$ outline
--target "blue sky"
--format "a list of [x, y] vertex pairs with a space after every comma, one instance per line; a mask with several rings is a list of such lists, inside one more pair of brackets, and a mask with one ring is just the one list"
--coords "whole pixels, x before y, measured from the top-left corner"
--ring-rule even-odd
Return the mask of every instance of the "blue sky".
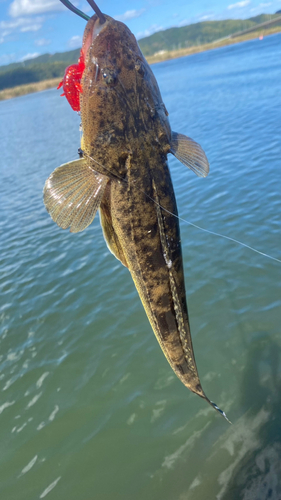
[[[85, 21], [67, 10], [58, 0], [0, 0], [0, 65], [16, 61], [21, 61], [47, 52], [51, 53], [62, 52], [81, 46], [81, 41], [85, 25]], [[261, 2], [257, 0], [157, 0], [121, 0], [117, 1], [109, 0], [97, 0], [98, 5], [103, 12], [126, 23], [137, 38], [141, 38], [154, 32], [174, 26], [180, 26], [205, 20], [217, 20], [230, 18], [243, 19], [263, 13], [271, 14], [281, 9], [281, 0], [265, 0]], [[74, 4], [86, 13], [91, 16], [92, 10], [85, 0], [74, 0]]]

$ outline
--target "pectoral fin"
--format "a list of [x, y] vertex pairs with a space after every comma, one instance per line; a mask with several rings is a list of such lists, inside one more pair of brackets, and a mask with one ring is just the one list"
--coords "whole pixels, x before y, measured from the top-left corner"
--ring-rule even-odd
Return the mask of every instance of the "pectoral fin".
[[172, 136], [171, 147], [170, 152], [180, 161], [189, 168], [197, 175], [201, 177], [206, 177], [209, 172], [209, 163], [205, 154], [201, 146], [190, 138], [182, 134], [172, 132]]
[[105, 240], [110, 251], [125, 267], [128, 267], [125, 256], [123, 251], [122, 246], [116, 233], [113, 226], [111, 213], [110, 198], [110, 185], [108, 184], [105, 194], [101, 203], [99, 212], [100, 214], [100, 220]]
[[102, 199], [108, 179], [107, 177], [96, 172], [87, 166], [86, 160], [82, 158], [63, 165], [54, 170], [54, 171], [47, 180], [44, 187], [44, 202], [47, 210], [52, 218], [61, 228], [65, 229], [69, 227], [71, 232], [76, 232], [83, 231], [93, 220]]

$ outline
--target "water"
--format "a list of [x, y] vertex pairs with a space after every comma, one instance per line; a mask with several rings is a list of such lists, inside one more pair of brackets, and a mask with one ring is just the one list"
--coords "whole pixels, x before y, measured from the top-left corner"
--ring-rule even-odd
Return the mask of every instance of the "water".
[[[181, 223], [187, 294], [196, 357], [201, 380], [207, 395], [226, 411], [234, 425], [230, 426], [202, 400], [189, 392], [173, 374], [156, 341], [128, 272], [107, 250], [97, 218], [85, 232], [74, 235], [60, 229], [51, 220], [43, 206], [42, 191], [45, 180], [58, 165], [77, 157], [79, 118], [55, 89], [0, 103], [1, 171], [0, 196], [1, 208], [0, 233], [1, 300], [0, 305], [1, 336], [0, 341], [0, 495], [2, 500], [64, 499], [135, 500], [278, 499], [281, 494], [281, 408], [280, 324], [281, 320], [280, 265], [235, 244]], [[277, 35], [155, 65], [154, 69], [174, 129], [187, 134], [202, 144], [210, 160], [211, 172], [207, 179], [198, 179], [172, 156], [169, 161], [175, 188], [180, 216], [206, 228], [238, 239], [280, 259], [281, 208], [280, 121], [281, 36]]]

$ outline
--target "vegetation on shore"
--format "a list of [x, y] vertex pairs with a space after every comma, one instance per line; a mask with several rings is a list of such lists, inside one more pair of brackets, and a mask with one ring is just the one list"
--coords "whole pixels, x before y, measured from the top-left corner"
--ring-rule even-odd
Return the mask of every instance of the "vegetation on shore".
[[259, 30], [234, 38], [225, 38], [214, 42], [208, 43], [202, 45], [170, 51], [161, 51], [151, 56], [146, 57], [149, 64], [152, 64], [168, 60], [182, 57], [205, 51], [211, 50], [222, 47], [258, 38], [260, 36], [266, 36], [274, 34], [281, 32], [281, 26], [273, 27], [267, 30]]
[[54, 79], [49, 79], [34, 83], [27, 84], [16, 86], [12, 88], [8, 88], [0, 91], [0, 101], [9, 99], [41, 91], [57, 87], [62, 78], [52, 78]]
[[[272, 21], [276, 18], [280, 18], [280, 14], [272, 15], [262, 14], [245, 20], [229, 19], [218, 21], [205, 21], [177, 28], [176, 27], [157, 32], [150, 36], [139, 40], [140, 47], [145, 57], [151, 56], [156, 53], [163, 50], [168, 51], [173, 51], [208, 44], [218, 40], [254, 27], [268, 21]], [[281, 21], [279, 25], [281, 30]]]
[[[154, 34], [139, 41], [142, 50], [146, 56], [147, 61], [151, 64], [200, 52], [256, 38], [261, 35], [265, 36], [276, 33], [281, 32], [281, 21], [276, 25], [260, 29], [234, 38], [228, 37], [233, 33], [250, 28], [254, 25], [267, 21], [275, 16], [261, 15], [244, 21], [240, 20], [212, 21], [199, 23], [179, 28], [173, 28]], [[0, 67], [0, 100], [3, 100], [51, 88], [57, 86], [63, 75], [66, 66], [77, 62], [80, 50], [76, 50], [52, 55], [46, 54], [40, 56], [34, 60], [30, 60], [23, 63], [15, 63]], [[175, 40], [184, 39], [189, 31], [190, 42], [175, 42]], [[208, 40], [203, 43], [197, 44], [198, 40]], [[155, 52], [155, 48], [161, 49]]]
[[48, 53], [40, 55], [35, 58], [24, 60], [26, 61], [12, 63], [5, 65], [0, 66], [0, 74], [20, 68], [24, 67], [26, 68], [35, 65], [47, 64], [55, 62], [63, 62], [65, 65], [70, 64], [78, 60], [80, 49], [73, 50], [61, 53], [49, 54]]

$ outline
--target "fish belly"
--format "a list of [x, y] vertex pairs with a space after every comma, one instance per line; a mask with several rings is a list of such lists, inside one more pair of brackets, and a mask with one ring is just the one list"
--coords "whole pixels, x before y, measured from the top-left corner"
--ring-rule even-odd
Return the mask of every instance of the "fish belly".
[[161, 167], [154, 172], [146, 167], [146, 174], [140, 175], [132, 168], [126, 182], [115, 181], [111, 183], [111, 214], [114, 230], [117, 235], [125, 256], [127, 265], [139, 294], [152, 328], [163, 351], [173, 370], [185, 386], [202, 397], [205, 397], [200, 382], [196, 366], [192, 345], [186, 301], [179, 225], [177, 217], [177, 208], [172, 184], [168, 167], [166, 162], [162, 162]]

